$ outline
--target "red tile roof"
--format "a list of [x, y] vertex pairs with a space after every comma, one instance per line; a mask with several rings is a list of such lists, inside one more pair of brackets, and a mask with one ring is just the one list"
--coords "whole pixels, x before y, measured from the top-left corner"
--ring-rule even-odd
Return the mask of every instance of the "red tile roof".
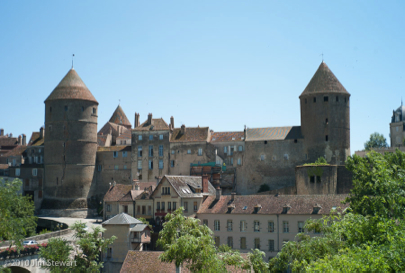
[[236, 195], [233, 202], [230, 195], [223, 196], [217, 201], [215, 200], [215, 196], [209, 196], [202, 204], [197, 214], [224, 214], [228, 213], [228, 205], [234, 205], [234, 208], [231, 212], [231, 214], [254, 214], [254, 207], [259, 204], [263, 207], [256, 214], [282, 214], [284, 206], [289, 206], [290, 208], [287, 213], [293, 215], [304, 214], [306, 215], [313, 214], [315, 206], [319, 205], [321, 208], [317, 214], [327, 214], [331, 211], [332, 207], [339, 207], [343, 209], [349, 206], [346, 204], [341, 204], [341, 201], [345, 199], [348, 196], [344, 194], [340, 195], [280, 195], [276, 196], [272, 195]]
[[40, 132], [33, 132], [29, 141], [28, 146], [40, 146], [44, 145], [44, 138], [41, 139], [40, 136]]
[[313, 94], [326, 92], [331, 93], [340, 93], [350, 95], [326, 64], [326, 63], [322, 62], [307, 86], [300, 96]]
[[185, 134], [181, 134], [181, 128], [176, 128], [173, 130], [170, 142], [202, 142], [209, 141], [208, 137], [209, 133], [209, 127], [186, 127], [185, 130]]
[[0, 136], [0, 147], [3, 146], [9, 146], [16, 145], [18, 142], [18, 138], [2, 136], [1, 138]]
[[274, 140], [297, 139], [302, 139], [301, 128], [300, 126], [289, 126], [287, 127], [277, 127], [257, 128], [253, 128], [247, 129], [246, 136], [246, 141], [251, 141]]
[[118, 201], [126, 195], [132, 190], [132, 185], [129, 185], [117, 184], [114, 186], [110, 186], [109, 190], [108, 190], [103, 199], [106, 202], [111, 202]]
[[84, 83], [75, 70], [72, 68], [65, 76], [55, 88], [45, 101], [46, 102], [53, 100], [63, 100], [67, 99], [84, 100], [95, 102], [98, 106], [98, 103], [94, 97]]
[[13, 149], [7, 153], [2, 156], [6, 157], [15, 156], [19, 156], [23, 154], [23, 153], [27, 148], [27, 146], [24, 146], [20, 145], [18, 146], [17, 146]]
[[161, 118], [159, 119], [152, 119], [152, 124], [148, 124], [148, 120], [147, 120], [143, 123], [137, 127], [132, 130], [138, 131], [142, 131], [155, 130], [153, 131], [160, 130], [169, 130], [169, 127], [167, 123]]
[[243, 131], [241, 132], [215, 132], [211, 134], [211, 142], [224, 142], [239, 141], [243, 141], [244, 139], [244, 133]]
[[118, 135], [118, 132], [120, 126], [121, 128], [121, 132], [122, 134], [128, 132], [126, 131], [130, 131], [129, 129], [122, 125], [120, 125], [110, 122], [108, 122], [99, 130], [98, 135], [106, 135], [110, 133], [110, 128], [113, 135]]
[[131, 128], [132, 126], [120, 105], [118, 105], [118, 106], [111, 117], [109, 121], [110, 122], [121, 125]]

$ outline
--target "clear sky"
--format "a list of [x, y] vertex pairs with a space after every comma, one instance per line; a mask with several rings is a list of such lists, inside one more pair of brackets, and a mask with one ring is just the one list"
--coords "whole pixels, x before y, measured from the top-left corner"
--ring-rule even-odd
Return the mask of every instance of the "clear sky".
[[242, 131], [245, 125], [249, 128], [300, 125], [299, 97], [321, 62], [323, 52], [325, 62], [351, 95], [351, 152], [363, 149], [364, 143], [373, 132], [383, 133], [389, 144], [389, 125], [393, 110], [400, 106], [404, 91], [405, 1], [234, 1], [186, 1], [0, 1], [0, 127], [15, 136], [24, 133], [29, 136], [44, 124], [44, 101], [71, 67], [71, 55], [75, 54], [74, 67], [99, 103], [99, 129], [108, 121], [119, 102], [133, 125], [135, 111], [140, 113], [142, 123], [150, 112], [155, 117], [162, 117], [168, 122], [173, 114], [176, 126], [208, 126], [215, 131]]

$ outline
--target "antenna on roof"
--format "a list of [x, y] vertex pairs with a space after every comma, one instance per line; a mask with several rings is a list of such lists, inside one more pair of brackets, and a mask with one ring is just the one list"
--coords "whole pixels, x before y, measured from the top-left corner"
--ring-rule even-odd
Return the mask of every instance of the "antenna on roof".
[[73, 68], [73, 64], [74, 64], [73, 60], [75, 55], [73, 53], [72, 55], [72, 70]]

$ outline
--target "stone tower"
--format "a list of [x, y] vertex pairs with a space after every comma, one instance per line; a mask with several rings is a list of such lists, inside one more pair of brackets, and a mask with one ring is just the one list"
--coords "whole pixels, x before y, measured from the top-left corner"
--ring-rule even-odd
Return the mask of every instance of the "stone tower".
[[405, 146], [404, 144], [405, 134], [405, 105], [404, 107], [401, 100], [401, 106], [396, 109], [398, 110], [393, 111], [393, 114], [390, 125], [390, 141], [391, 147], [398, 147]]
[[110, 122], [126, 127], [127, 129], [131, 129], [132, 127], [132, 126], [127, 117], [125, 113], [120, 105], [119, 104], [111, 117], [109, 121]]
[[45, 101], [45, 126], [44, 157], [45, 178], [44, 189], [44, 200], [42, 204], [42, 209], [87, 208], [87, 204], [88, 196], [92, 181], [94, 172], [97, 147], [97, 113], [98, 103], [94, 97], [78, 75], [76, 71], [72, 68], [55, 88]]
[[313, 162], [321, 156], [325, 157], [328, 163], [340, 165], [344, 163], [346, 159], [350, 154], [350, 112], [349, 101], [350, 95], [328, 67], [323, 61], [307, 86], [300, 96], [301, 122], [301, 128], [304, 139], [304, 151], [309, 161]]

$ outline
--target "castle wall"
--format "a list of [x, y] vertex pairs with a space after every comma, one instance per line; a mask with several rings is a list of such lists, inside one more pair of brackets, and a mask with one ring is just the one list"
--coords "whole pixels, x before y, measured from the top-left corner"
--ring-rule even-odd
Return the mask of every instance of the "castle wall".
[[390, 135], [391, 147], [396, 147], [405, 146], [404, 144], [405, 134], [404, 126], [404, 122], [400, 121], [401, 122], [390, 123]]
[[334, 165], [327, 166], [298, 166], [295, 168], [296, 176], [296, 181], [297, 193], [298, 195], [331, 194], [337, 194], [338, 168], [338, 166]]
[[[309, 161], [305, 159], [305, 154], [303, 150], [304, 144], [303, 139], [298, 139], [296, 143], [293, 138], [288, 140], [260, 141], [245, 141], [245, 157], [241, 173], [237, 173], [237, 181], [236, 192], [239, 194], [256, 194], [261, 184], [267, 184], [270, 188], [270, 190], [282, 188], [295, 185], [295, 167]], [[261, 160], [263, 155], [265, 157]]]

